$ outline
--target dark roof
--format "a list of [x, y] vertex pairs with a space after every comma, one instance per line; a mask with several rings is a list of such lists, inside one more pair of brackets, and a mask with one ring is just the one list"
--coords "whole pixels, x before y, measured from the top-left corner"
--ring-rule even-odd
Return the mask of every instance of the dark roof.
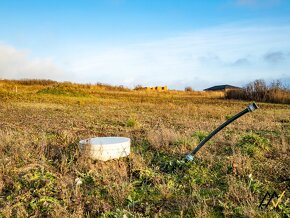
[[211, 87], [203, 90], [206, 91], [224, 91], [226, 89], [242, 89], [239, 87], [228, 85], [218, 85], [216, 86]]

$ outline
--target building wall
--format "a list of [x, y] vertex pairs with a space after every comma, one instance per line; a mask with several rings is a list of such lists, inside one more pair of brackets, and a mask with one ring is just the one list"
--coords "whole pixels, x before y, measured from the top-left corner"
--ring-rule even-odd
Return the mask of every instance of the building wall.
[[168, 91], [168, 87], [166, 86], [158, 86], [154, 87], [145, 87], [145, 90], [149, 90], [162, 91]]

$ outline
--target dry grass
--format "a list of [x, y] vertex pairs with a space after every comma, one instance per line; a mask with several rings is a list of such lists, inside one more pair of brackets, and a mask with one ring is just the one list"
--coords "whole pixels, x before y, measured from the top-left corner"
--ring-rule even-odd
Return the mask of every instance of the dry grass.
[[[207, 96], [201, 92], [158, 92], [107, 90], [72, 84], [59, 84], [63, 89], [86, 94], [84, 95], [68, 95], [64, 92], [38, 92], [52, 86], [43, 84], [18, 84], [17, 94], [13, 88], [14, 84], [8, 81], [1, 81], [0, 89], [0, 217], [9, 217], [45, 216], [54, 217], [176, 217], [285, 217], [289, 216], [289, 177], [289, 147], [290, 109], [289, 105], [270, 104], [260, 104], [260, 109], [243, 117], [230, 125], [201, 149], [193, 163], [184, 163], [183, 158], [202, 138], [230, 116], [244, 108], [249, 102], [222, 100], [218, 94]], [[78, 152], [78, 141], [85, 138], [110, 135], [126, 136], [132, 139], [132, 152], [128, 158], [104, 162], [88, 160]], [[265, 192], [274, 190], [278, 193], [287, 190], [278, 210], [259, 210], [258, 205]]]

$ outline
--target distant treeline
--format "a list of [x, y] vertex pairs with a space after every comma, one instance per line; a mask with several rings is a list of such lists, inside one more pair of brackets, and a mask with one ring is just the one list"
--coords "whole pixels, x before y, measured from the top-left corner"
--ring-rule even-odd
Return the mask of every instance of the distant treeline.
[[14, 84], [25, 85], [43, 85], [43, 86], [55, 84], [59, 83], [57, 81], [41, 79], [24, 79], [16, 80], [12, 80], [2, 79], [4, 80], [0, 80], [1, 81]]
[[18, 85], [31, 86], [35, 85], [46, 86], [55, 85], [53, 86], [72, 87], [86, 89], [94, 89], [94, 88], [107, 90], [124, 91], [128, 91], [129, 89], [121, 85], [119, 86], [115, 86], [101, 83], [91, 84], [83, 84], [68, 82], [58, 82], [53, 80], [37, 79], [28, 79], [14, 80], [10, 80], [2, 79], [4, 80], [0, 80], [0, 82], [5, 82], [11, 84]]
[[230, 90], [225, 93], [225, 97], [228, 99], [252, 100], [256, 101], [274, 103], [279, 103], [290, 104], [290, 90], [282, 85], [281, 81], [273, 81], [268, 86], [264, 80], [254, 80], [256, 81], [250, 83], [243, 88], [244, 89], [236, 90]]

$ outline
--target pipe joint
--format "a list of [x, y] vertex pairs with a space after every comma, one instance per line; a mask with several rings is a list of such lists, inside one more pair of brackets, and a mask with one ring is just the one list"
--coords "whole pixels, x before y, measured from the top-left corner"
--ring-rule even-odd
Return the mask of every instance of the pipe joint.
[[185, 159], [190, 162], [194, 160], [194, 159], [193, 155], [189, 154], [187, 155], [186, 155]]
[[250, 104], [247, 108], [249, 112], [252, 112], [256, 110], [257, 108], [258, 110], [258, 107], [255, 103], [254, 101], [252, 104]]

